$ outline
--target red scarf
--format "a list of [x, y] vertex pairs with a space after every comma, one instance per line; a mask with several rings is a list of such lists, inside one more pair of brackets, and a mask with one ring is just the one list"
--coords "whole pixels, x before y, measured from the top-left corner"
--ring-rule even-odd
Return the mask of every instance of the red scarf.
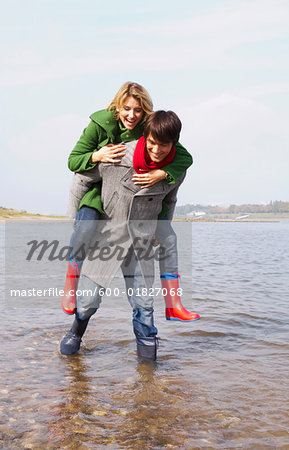
[[148, 153], [146, 149], [146, 142], [144, 137], [142, 136], [138, 141], [135, 148], [133, 159], [133, 166], [136, 173], [142, 173], [150, 171], [150, 170], [159, 169], [169, 164], [173, 161], [176, 150], [174, 145], [169, 154], [160, 162], [153, 162], [150, 158]]

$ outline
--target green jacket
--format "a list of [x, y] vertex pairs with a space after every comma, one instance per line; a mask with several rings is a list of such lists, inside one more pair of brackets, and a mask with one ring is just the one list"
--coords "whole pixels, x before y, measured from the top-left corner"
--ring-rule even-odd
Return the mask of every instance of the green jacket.
[[[143, 133], [143, 123], [140, 122], [133, 130], [129, 130], [124, 127], [121, 122], [115, 119], [113, 111], [101, 110], [94, 113], [90, 116], [91, 121], [77, 142], [68, 159], [68, 166], [71, 171], [76, 172], [80, 172], [89, 170], [95, 167], [97, 163], [91, 163], [91, 154], [109, 143], [113, 143], [128, 142], [139, 139]], [[169, 176], [168, 184], [172, 184], [192, 165], [193, 161], [191, 154], [178, 142], [176, 145], [176, 153], [173, 162], [162, 168]], [[101, 184], [98, 183], [84, 195], [80, 203], [79, 207], [84, 205], [95, 208], [103, 213], [101, 201]]]

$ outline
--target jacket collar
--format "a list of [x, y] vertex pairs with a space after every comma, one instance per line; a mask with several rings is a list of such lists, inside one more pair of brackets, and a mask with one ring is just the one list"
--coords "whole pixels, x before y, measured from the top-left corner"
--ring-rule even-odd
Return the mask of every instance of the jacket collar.
[[118, 135], [119, 131], [118, 122], [114, 117], [113, 111], [108, 111], [104, 109], [96, 112], [91, 115], [90, 119], [104, 129], [106, 132], [111, 141], [114, 142], [114, 137]]
[[138, 139], [142, 135], [143, 129], [143, 125], [141, 122], [135, 127], [131, 130], [126, 129], [121, 122], [114, 117], [114, 111], [109, 111], [105, 110], [100, 110], [94, 113], [90, 117], [90, 119], [97, 124], [106, 131], [107, 135], [111, 142], [116, 142], [116, 137], [119, 136], [125, 142], [133, 141]]

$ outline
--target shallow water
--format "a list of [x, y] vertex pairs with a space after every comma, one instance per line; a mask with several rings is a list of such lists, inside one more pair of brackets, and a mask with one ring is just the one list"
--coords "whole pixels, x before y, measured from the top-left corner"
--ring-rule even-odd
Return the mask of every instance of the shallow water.
[[[189, 323], [167, 322], [164, 318], [164, 303], [160, 296], [155, 301], [155, 318], [161, 339], [157, 363], [149, 364], [138, 363], [131, 323], [131, 312], [125, 296], [104, 299], [101, 308], [91, 320], [80, 353], [72, 357], [61, 356], [58, 351], [59, 342], [73, 320], [52, 303], [41, 304], [39, 309], [2, 305], [2, 329], [0, 393], [0, 448], [66, 448], [70, 449], [101, 448], [198, 448], [202, 449], [229, 448], [289, 448], [289, 384], [288, 369], [289, 345], [288, 340], [289, 222], [273, 223], [192, 223], [192, 294], [183, 299], [185, 306], [198, 312], [202, 317], [200, 321]], [[191, 280], [186, 275], [180, 280], [187, 293], [191, 288]], [[15, 261], [15, 272], [21, 280], [21, 269]], [[113, 286], [122, 286], [122, 280], [117, 278]]]

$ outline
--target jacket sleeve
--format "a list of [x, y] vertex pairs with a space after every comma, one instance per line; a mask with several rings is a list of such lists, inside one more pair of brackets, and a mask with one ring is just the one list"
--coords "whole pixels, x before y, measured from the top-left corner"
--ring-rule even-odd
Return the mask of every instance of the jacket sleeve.
[[178, 142], [176, 145], [176, 152], [175, 156], [173, 160], [169, 165], [162, 167], [162, 171], [163, 170], [168, 173], [169, 177], [168, 184], [174, 184], [179, 177], [193, 164], [193, 159], [190, 153]]
[[91, 169], [95, 167], [96, 163], [91, 163], [91, 157], [92, 153], [96, 151], [99, 143], [99, 139], [100, 127], [95, 122], [91, 121], [89, 125], [84, 130], [81, 136], [69, 156], [68, 161], [68, 167], [71, 171], [76, 172], [86, 171]]
[[166, 215], [170, 221], [173, 219], [174, 210], [177, 202], [177, 193], [179, 188], [185, 177], [186, 173], [184, 173], [177, 181], [176, 185], [174, 186], [166, 196], [162, 202], [166, 204], [167, 210]]

